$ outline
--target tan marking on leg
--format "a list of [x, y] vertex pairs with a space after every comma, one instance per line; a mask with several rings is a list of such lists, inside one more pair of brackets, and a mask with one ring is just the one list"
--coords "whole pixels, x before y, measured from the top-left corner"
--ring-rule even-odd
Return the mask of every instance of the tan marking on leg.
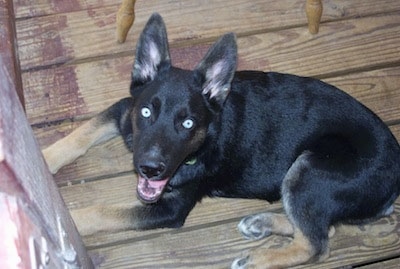
[[282, 214], [272, 214], [272, 220], [271, 225], [272, 233], [281, 235], [292, 236], [294, 232], [293, 226], [291, 222], [289, 220], [286, 215]]
[[295, 229], [294, 234], [294, 238], [292, 242], [287, 246], [279, 249], [267, 249], [259, 248], [255, 250], [250, 253], [250, 257], [248, 262], [246, 268], [268, 269], [285, 268], [305, 263], [311, 259], [314, 255], [314, 249], [309, 241], [299, 229]]
[[43, 154], [48, 165], [50, 171], [53, 175], [62, 167], [73, 162], [75, 160], [86, 153], [88, 149], [95, 145], [102, 143], [118, 135], [119, 132], [115, 123], [111, 122], [103, 123], [100, 117], [98, 116], [93, 118], [75, 130], [70, 134], [43, 150]]
[[133, 207], [141, 205], [139, 201], [135, 203], [123, 204], [117, 204], [102, 206], [92, 206], [80, 209], [74, 209], [70, 211], [77, 228], [81, 235], [90, 235], [98, 233], [107, 232], [111, 233], [121, 231], [128, 230], [132, 229], [133, 223], [132, 221], [134, 217], [133, 214]]

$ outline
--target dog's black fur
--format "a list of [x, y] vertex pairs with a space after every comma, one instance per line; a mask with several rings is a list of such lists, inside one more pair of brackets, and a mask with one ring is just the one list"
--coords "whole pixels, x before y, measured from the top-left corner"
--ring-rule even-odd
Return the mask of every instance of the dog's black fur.
[[166, 30], [161, 17], [155, 13], [149, 20], [138, 42], [130, 90], [132, 97], [123, 99], [102, 113], [103, 121], [115, 121], [127, 145], [133, 152], [134, 166], [139, 176], [138, 195], [145, 204], [132, 212], [132, 228], [147, 229], [166, 227], [181, 227], [195, 204], [205, 196], [230, 197], [264, 199], [270, 202], [283, 198], [285, 211], [294, 227], [298, 227], [313, 247], [313, 256], [319, 256], [326, 250], [329, 227], [337, 223], [360, 223], [388, 214], [400, 192], [400, 146], [384, 123], [372, 112], [353, 98], [335, 87], [314, 79], [285, 74], [250, 71], [235, 72], [237, 60], [235, 36], [230, 34], [225, 35], [215, 43], [193, 72], [171, 66]]

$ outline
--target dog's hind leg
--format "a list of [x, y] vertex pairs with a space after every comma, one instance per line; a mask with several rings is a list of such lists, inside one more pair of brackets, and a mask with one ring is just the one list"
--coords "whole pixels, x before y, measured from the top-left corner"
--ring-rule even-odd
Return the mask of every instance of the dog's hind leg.
[[122, 126], [130, 123], [129, 116], [132, 98], [125, 98], [116, 103], [104, 111], [97, 115], [65, 137], [43, 150], [43, 154], [51, 173], [55, 174], [60, 168], [72, 162], [79, 157], [85, 154], [90, 147], [104, 142], [120, 134]]
[[[293, 236], [294, 232], [294, 228], [292, 224], [284, 214], [272, 213], [267, 212], [253, 215], [243, 218], [238, 225], [238, 229], [246, 239], [253, 240], [258, 240], [268, 236], [272, 234], [286, 236]], [[333, 237], [335, 233], [335, 227], [331, 225], [329, 232], [329, 238]]]
[[235, 269], [250, 268], [285, 268], [308, 262], [314, 259], [323, 259], [329, 254], [328, 243], [329, 229], [330, 225], [329, 218], [329, 210], [325, 210], [323, 194], [309, 187], [315, 187], [306, 184], [311, 181], [309, 177], [314, 176], [309, 160], [312, 153], [306, 152], [299, 156], [287, 173], [283, 181], [282, 190], [282, 197], [287, 219], [284, 215], [267, 213], [253, 216], [243, 220], [239, 226], [240, 230], [246, 237], [257, 239], [273, 233], [290, 236], [294, 237], [289, 245], [278, 249], [265, 249], [261, 248], [251, 251], [249, 255], [245, 258], [235, 260], [231, 267]]
[[250, 268], [261, 269], [284, 268], [304, 263], [310, 260], [315, 254], [315, 250], [308, 238], [298, 229], [296, 227], [293, 232], [294, 237], [292, 241], [288, 246], [278, 249], [273, 249], [259, 248], [251, 251], [247, 257], [235, 260], [230, 268], [234, 269], [239, 269]]
[[293, 236], [294, 231], [293, 226], [284, 214], [269, 213], [267, 212], [253, 215], [246, 217], [238, 224], [238, 229], [246, 239], [258, 240], [268, 236], [272, 234], [287, 236]]

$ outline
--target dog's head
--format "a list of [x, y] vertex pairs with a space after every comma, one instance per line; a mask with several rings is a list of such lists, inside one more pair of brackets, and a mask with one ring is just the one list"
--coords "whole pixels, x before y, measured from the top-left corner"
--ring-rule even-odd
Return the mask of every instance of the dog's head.
[[138, 174], [138, 196], [143, 202], [154, 203], [160, 198], [169, 182], [180, 166], [185, 164], [188, 160], [203, 144], [207, 136], [210, 124], [221, 110], [230, 90], [231, 82], [236, 68], [237, 56], [236, 40], [234, 34], [227, 34], [220, 38], [209, 50], [204, 58], [193, 71], [184, 70], [171, 66], [167, 35], [165, 25], [160, 15], [153, 14], [146, 25], [138, 41], [132, 73], [132, 81], [130, 90], [134, 100], [133, 110], [131, 115], [133, 128], [133, 156], [134, 166]]

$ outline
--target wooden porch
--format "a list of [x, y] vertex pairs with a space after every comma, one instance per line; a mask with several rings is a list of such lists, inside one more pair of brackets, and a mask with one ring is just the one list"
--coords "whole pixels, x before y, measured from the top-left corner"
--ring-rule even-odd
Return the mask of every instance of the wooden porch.
[[[379, 115], [390, 127], [396, 137], [400, 140], [400, 2], [396, 0], [325, 0], [320, 31], [316, 36], [308, 33], [305, 12], [305, 0], [260, 1], [226, 0], [168, 1], [140, 0], [136, 1], [136, 19], [125, 43], [117, 44], [115, 34], [115, 16], [120, 2], [111, 0], [41, 1], [14, 0], [14, 8], [18, 55], [20, 63], [24, 98], [27, 116], [41, 146], [45, 147], [66, 135], [94, 115], [128, 94], [131, 67], [137, 38], [151, 13], [158, 12], [163, 16], [167, 26], [173, 63], [179, 67], [192, 68], [202, 57], [211, 43], [221, 34], [232, 30], [238, 35], [239, 69], [253, 69], [282, 72], [315, 77], [337, 86], [361, 101]], [[271, 247], [289, 243], [287, 239], [275, 236], [262, 241], [252, 242], [244, 240], [235, 228], [242, 216], [262, 211], [282, 211], [280, 203], [269, 205], [262, 201], [206, 199], [195, 207], [183, 228], [175, 230], [165, 229], [143, 232], [132, 231], [83, 237], [87, 248], [101, 268], [228, 268], [233, 259], [258, 246]], [[135, 201], [135, 179], [132, 169], [131, 156], [124, 147], [122, 140], [118, 138], [90, 150], [86, 155], [60, 171], [54, 178], [70, 210], [97, 204]], [[400, 198], [393, 214], [370, 225], [339, 227], [330, 244], [331, 257], [323, 263], [296, 267], [301, 268], [400, 268]], [[102, 220], [94, 218], [93, 225]]]

